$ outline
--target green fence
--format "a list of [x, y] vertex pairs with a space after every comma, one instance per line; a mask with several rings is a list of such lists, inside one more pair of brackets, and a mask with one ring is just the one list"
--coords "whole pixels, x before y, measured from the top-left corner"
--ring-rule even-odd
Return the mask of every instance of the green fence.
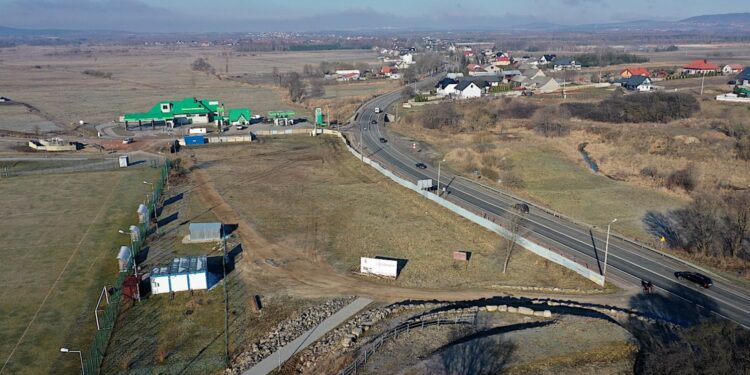
[[106, 307], [100, 321], [101, 329], [97, 331], [88, 353], [84, 355], [84, 362], [83, 366], [85, 374], [99, 374], [102, 362], [111, 336], [114, 329], [122, 300], [122, 285], [127, 275], [130, 275], [133, 269], [135, 258], [141, 249], [148, 235], [150, 218], [154, 217], [154, 213], [156, 209], [156, 205], [161, 194], [171, 166], [171, 162], [168, 158], [165, 163], [161, 168], [161, 176], [158, 181], [154, 183], [152, 194], [148, 196], [147, 206], [149, 215], [149, 219], [144, 223], [138, 225], [142, 237], [137, 241], [132, 241], [132, 255], [127, 267], [128, 272], [120, 272], [114, 284], [114, 290], [109, 297], [109, 303]]

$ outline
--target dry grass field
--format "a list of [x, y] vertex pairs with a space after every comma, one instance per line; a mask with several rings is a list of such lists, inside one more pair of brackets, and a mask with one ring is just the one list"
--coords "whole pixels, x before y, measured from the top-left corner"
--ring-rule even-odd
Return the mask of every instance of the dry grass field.
[[[125, 112], [147, 111], [158, 101], [188, 97], [203, 97], [220, 99], [229, 107], [250, 107], [256, 114], [264, 114], [271, 110], [292, 109], [300, 116], [311, 118], [312, 113], [307, 106], [296, 105], [287, 101], [283, 90], [268, 84], [247, 84], [226, 77], [268, 77], [275, 66], [280, 72], [299, 71], [307, 64], [317, 67], [321, 61], [377, 64], [376, 55], [371, 51], [336, 51], [257, 53], [230, 53], [229, 72], [225, 73], [225, 61], [222, 48], [176, 47], [95, 47], [91, 46], [35, 47], [22, 46], [0, 49], [0, 73], [3, 77], [3, 89], [11, 99], [31, 105], [39, 109], [44, 117], [68, 128], [75, 128], [80, 120], [94, 125], [115, 120]], [[370, 83], [351, 85], [337, 85], [328, 96], [367, 94], [372, 91]], [[199, 57], [207, 59], [214, 67], [218, 76], [192, 71], [190, 64]], [[0, 129], [23, 124], [25, 131], [34, 130], [39, 120], [22, 118], [13, 113], [13, 123], [0, 122]], [[112, 74], [110, 79], [82, 73], [92, 71]]]
[[3, 221], [0, 231], [3, 244], [0, 254], [0, 321], [0, 360], [6, 374], [75, 373], [79, 367], [77, 355], [59, 353], [59, 347], [86, 350], [96, 329], [93, 310], [102, 287], [111, 284], [117, 276], [117, 250], [129, 240], [116, 231], [136, 222], [135, 209], [148, 190], [141, 181], [157, 178], [157, 169], [137, 168], [121, 171], [17, 177], [0, 180], [0, 192], [4, 198]]
[[[614, 218], [618, 218], [617, 232], [646, 241], [652, 240], [646, 233], [641, 219], [647, 210], [665, 210], [681, 206], [688, 200], [682, 195], [644, 185], [615, 180], [589, 170], [578, 153], [576, 147], [582, 137], [574, 135], [562, 138], [545, 138], [523, 129], [506, 130], [503, 135], [492, 132], [473, 134], [456, 134], [446, 138], [441, 131], [425, 129], [416, 124], [400, 123], [392, 125], [392, 130], [411, 138], [425, 141], [432, 149], [432, 159], [439, 160], [444, 157], [447, 161], [442, 167], [469, 177], [475, 169], [483, 170], [494, 165], [502, 165], [499, 178], [503, 178], [503, 167], [523, 182], [523, 186], [511, 186], [489, 179], [484, 182], [506, 189], [559, 212], [600, 227]], [[605, 162], [612, 159], [600, 158], [598, 143], [592, 142], [589, 151], [606, 174], [612, 173]]]
[[[504, 240], [494, 234], [459, 218], [454, 214], [399, 187], [383, 176], [361, 164], [347, 152], [337, 138], [277, 137], [249, 146], [236, 146], [190, 149], [199, 161], [198, 167], [207, 171], [218, 192], [256, 232], [272, 244], [288, 248], [301, 259], [326, 259], [338, 272], [347, 274], [358, 271], [360, 256], [383, 256], [404, 259], [406, 263], [397, 281], [381, 281], [394, 286], [438, 288], [446, 290], [474, 287], [512, 286], [527, 285], [591, 289], [593, 285], [563, 268], [545, 261], [522, 249], [515, 250], [507, 276], [500, 273], [506, 249]], [[451, 254], [458, 249], [473, 252], [469, 265], [453, 261]]]
[[0, 107], [0, 131], [14, 132], [32, 134], [42, 134], [62, 130], [61, 128], [50, 121], [39, 116], [39, 115], [32, 112], [26, 106], [18, 105], [2, 104]]

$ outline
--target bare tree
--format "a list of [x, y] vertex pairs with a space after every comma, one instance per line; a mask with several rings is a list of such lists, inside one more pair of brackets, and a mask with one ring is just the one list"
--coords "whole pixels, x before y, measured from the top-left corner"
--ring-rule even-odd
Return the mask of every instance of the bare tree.
[[406, 84], [414, 82], [417, 80], [417, 75], [415, 69], [410, 67], [411, 68], [407, 68], [402, 71], [402, 80], [404, 84]]
[[288, 93], [290, 98], [293, 102], [297, 102], [301, 101], [304, 96], [304, 86], [300, 78], [300, 74], [296, 72], [292, 72], [287, 74], [284, 80], [284, 84], [288, 89]]
[[520, 235], [520, 224], [521, 218], [518, 214], [514, 214], [511, 218], [507, 229], [510, 231], [511, 238], [507, 239], [506, 254], [505, 260], [503, 266], [503, 274], [506, 274], [507, 268], [509, 264], [511, 257], [512, 253], [516, 246]]
[[275, 85], [280, 86], [281, 84], [281, 76], [278, 68], [274, 66], [272, 69], [272, 78]]
[[192, 70], [206, 73], [207, 74], [215, 74], [215, 69], [207, 60], [202, 57], [200, 57], [195, 60], [194, 61], [191, 65]]
[[402, 89], [401, 94], [401, 98], [403, 101], [407, 101], [412, 98], [415, 94], [415, 89], [411, 86], [407, 86]]
[[310, 96], [316, 98], [323, 97], [325, 94], [325, 89], [323, 85], [323, 81], [320, 79], [314, 79], [310, 81]]

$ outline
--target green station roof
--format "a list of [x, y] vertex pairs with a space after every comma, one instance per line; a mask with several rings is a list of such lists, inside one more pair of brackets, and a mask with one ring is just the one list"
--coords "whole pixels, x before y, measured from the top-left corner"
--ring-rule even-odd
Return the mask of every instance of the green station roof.
[[251, 110], [248, 108], [238, 108], [236, 109], [230, 109], [229, 111], [229, 115], [228, 117], [230, 122], [234, 122], [238, 121], [242, 118], [244, 117], [244, 120], [248, 122], [251, 120]]
[[123, 116], [125, 121], [159, 121], [170, 120], [177, 116], [183, 115], [204, 114], [216, 113], [223, 116], [224, 111], [223, 107], [217, 100], [189, 98], [185, 98], [180, 101], [162, 101], [153, 106], [148, 112], [140, 113], [127, 113]]

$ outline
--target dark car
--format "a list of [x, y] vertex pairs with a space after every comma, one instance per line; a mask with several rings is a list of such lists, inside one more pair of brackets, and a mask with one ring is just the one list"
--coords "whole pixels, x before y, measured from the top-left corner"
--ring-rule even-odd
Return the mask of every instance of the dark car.
[[737, 83], [737, 81], [735, 80], [731, 80], [726, 83], [729, 85], [736, 85]]
[[387, 139], [386, 138], [380, 137], [379, 139], [380, 143], [387, 143]]
[[371, 124], [376, 125], [378, 123], [377, 120], [373, 120], [372, 119]]
[[713, 285], [712, 280], [708, 277], [702, 274], [695, 272], [682, 271], [680, 272], [675, 272], [674, 275], [678, 280], [683, 279], [687, 280], [701, 286], [705, 288], [709, 288]]
[[513, 207], [515, 210], [521, 213], [527, 214], [530, 210], [529, 206], [525, 203], [515, 203]]
[[420, 163], [416, 163], [415, 166], [420, 169], [426, 169], [427, 167], [428, 166], [423, 163], [419, 162]]

